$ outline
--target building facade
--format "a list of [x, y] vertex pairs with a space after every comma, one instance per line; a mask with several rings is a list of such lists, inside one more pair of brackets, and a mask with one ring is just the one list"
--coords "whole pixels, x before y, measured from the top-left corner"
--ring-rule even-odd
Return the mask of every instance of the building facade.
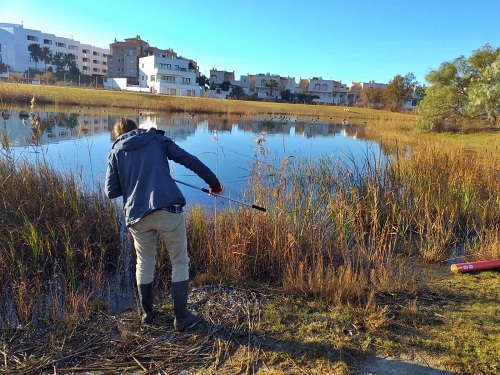
[[214, 68], [210, 70], [210, 83], [217, 85], [219, 85], [224, 82], [230, 82], [231, 86], [235, 84], [235, 74], [233, 70], [233, 72], [225, 71], [219, 71]]
[[190, 60], [182, 58], [162, 57], [151, 55], [139, 59], [139, 86], [144, 87], [148, 87], [153, 93], [183, 96], [200, 96], [200, 88], [196, 80], [198, 72], [194, 69], [190, 69], [191, 64]]
[[[307, 93], [319, 97], [318, 102], [328, 104], [343, 105], [348, 103], [348, 92], [347, 85], [342, 83], [341, 81], [331, 80], [322, 79], [321, 77], [314, 77], [309, 80], [307, 87]], [[305, 81], [301, 84], [305, 87]]]
[[22, 25], [5, 23], [0, 23], [0, 62], [8, 66], [10, 72], [19, 72], [23, 73], [32, 70], [44, 71], [51, 68], [55, 71], [57, 67], [50, 62], [46, 63], [43, 61], [34, 61], [28, 48], [30, 44], [38, 44], [42, 49], [46, 47], [50, 50], [50, 55], [55, 56], [58, 54], [70, 54], [74, 55], [75, 63], [81, 74], [103, 76], [107, 76], [107, 57], [109, 53], [108, 49], [97, 47], [82, 43], [73, 39], [42, 32], [38, 30], [26, 29]]

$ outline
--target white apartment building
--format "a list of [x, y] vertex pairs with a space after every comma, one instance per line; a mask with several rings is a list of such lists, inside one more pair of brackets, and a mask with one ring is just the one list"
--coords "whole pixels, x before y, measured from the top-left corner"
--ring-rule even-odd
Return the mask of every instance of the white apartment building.
[[319, 103], [336, 104], [347, 104], [347, 94], [348, 90], [346, 84], [344, 84], [340, 81], [332, 80], [326, 80], [319, 77], [315, 77], [309, 80], [308, 89], [308, 94], [319, 96]]
[[189, 68], [189, 60], [181, 58], [161, 57], [152, 55], [150, 56], [139, 58], [139, 85], [142, 87], [148, 87], [152, 93], [175, 95], [180, 96], [200, 96], [200, 88], [196, 80], [196, 70]]
[[[278, 98], [280, 94], [280, 90], [279, 86], [280, 82], [280, 76], [275, 74], [265, 73], [267, 74], [258, 74], [250, 77], [249, 94], [257, 94], [258, 98], [265, 98], [269, 97]], [[267, 86], [267, 85], [270, 80], [274, 80], [277, 84], [273, 87]]]
[[[47, 46], [54, 57], [58, 53], [64, 53], [75, 55], [76, 64], [82, 74], [105, 76], [107, 75], [107, 56], [109, 53], [109, 49], [100, 48], [79, 42], [70, 38], [60, 37], [53, 34], [44, 33], [38, 30], [26, 29], [21, 24], [0, 23], [0, 61], [9, 67], [10, 72], [23, 72], [36, 68], [40, 71], [45, 71], [45, 65], [43, 61], [34, 62], [28, 49], [29, 44], [37, 43], [42, 48]], [[47, 68], [52, 67], [55, 71], [55, 66], [47, 63]]]

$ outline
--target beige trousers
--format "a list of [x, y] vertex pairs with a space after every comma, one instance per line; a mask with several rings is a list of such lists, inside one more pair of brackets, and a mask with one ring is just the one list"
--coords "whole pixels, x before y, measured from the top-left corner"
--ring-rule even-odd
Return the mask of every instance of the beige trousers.
[[172, 282], [181, 282], [189, 279], [189, 258], [187, 252], [187, 242], [185, 222], [183, 213], [173, 213], [163, 210], [158, 210], [141, 219], [129, 228], [133, 238], [137, 257], [136, 270], [136, 279], [137, 285], [148, 284], [152, 282], [154, 278], [157, 250], [155, 237], [158, 232], [164, 240], [169, 256], [172, 267]]

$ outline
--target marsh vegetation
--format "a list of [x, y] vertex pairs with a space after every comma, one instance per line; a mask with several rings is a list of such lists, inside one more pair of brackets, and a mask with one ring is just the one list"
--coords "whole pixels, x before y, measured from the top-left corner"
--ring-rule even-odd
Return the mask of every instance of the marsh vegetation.
[[[264, 142], [253, 163], [253, 173], [243, 196], [267, 206], [266, 214], [240, 206], [211, 212], [200, 206], [192, 207], [186, 217], [192, 272], [198, 289], [216, 285], [225, 301], [228, 288], [246, 292], [248, 297], [240, 306], [198, 305], [209, 324], [191, 338], [204, 347], [196, 365], [214, 372], [240, 348], [244, 352], [232, 366], [249, 373], [262, 366], [311, 372], [347, 374], [354, 370], [359, 359], [375, 350], [386, 355], [399, 355], [407, 346], [436, 358], [435, 365], [462, 373], [496, 374], [500, 356], [498, 321], [479, 314], [485, 308], [490, 316], [498, 316], [498, 274], [469, 275], [441, 282], [425, 269], [439, 267], [441, 277], [451, 257], [474, 260], [500, 258], [500, 177], [497, 133], [493, 146], [462, 147], [449, 138], [415, 133], [412, 127], [416, 116], [358, 109], [349, 113], [367, 121], [366, 134], [379, 142], [390, 158], [374, 158], [370, 155], [355, 163], [326, 155], [316, 160], [304, 159], [291, 165], [286, 157], [272, 164]], [[3, 136], [0, 164], [0, 257], [2, 293], [0, 303], [4, 363], [0, 372], [36, 373], [64, 368], [115, 372], [124, 357], [98, 361], [71, 348], [90, 330], [97, 341], [99, 324], [116, 333], [103, 335], [120, 352], [134, 352], [136, 361], [127, 361], [128, 369], [151, 373], [168, 367], [169, 358], [147, 355], [153, 344], [135, 339], [135, 330], [145, 331], [135, 323], [127, 327], [120, 316], [111, 318], [104, 297], [111, 278], [127, 277], [133, 257], [118, 207], [98, 193], [85, 191], [78, 176], [61, 174], [42, 161], [29, 163], [10, 158], [9, 147]], [[61, 88], [1, 85], [2, 98], [27, 103], [35, 95], [37, 103], [46, 100], [56, 104], [127, 107], [188, 112], [302, 114], [324, 117], [345, 116], [341, 108], [167, 97]], [[163, 245], [159, 244], [157, 284], [165, 292], [169, 289], [168, 256]], [[466, 289], [468, 317], [482, 320], [482, 326], [458, 323], [460, 291]], [[20, 357], [27, 347], [14, 345], [15, 338], [32, 336], [45, 343], [30, 356]], [[157, 302], [167, 314], [170, 308], [166, 296]], [[145, 332], [153, 337], [160, 328], [174, 336], [167, 325]], [[33, 141], [36, 148], [37, 120], [32, 117]], [[187, 356], [177, 353], [173, 362], [186, 360]], [[477, 300], [468, 288], [477, 288]], [[270, 345], [264, 338], [272, 338], [277, 345]], [[443, 343], [444, 330], [451, 339]]]

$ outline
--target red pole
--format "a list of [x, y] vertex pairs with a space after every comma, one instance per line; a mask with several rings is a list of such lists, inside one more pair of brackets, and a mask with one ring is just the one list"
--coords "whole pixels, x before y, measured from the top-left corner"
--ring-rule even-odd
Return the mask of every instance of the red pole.
[[451, 265], [451, 272], [457, 273], [458, 272], [462, 273], [474, 271], [492, 269], [496, 268], [500, 268], [500, 258], [495, 260], [489, 260], [483, 261], [469, 262], [459, 263]]

